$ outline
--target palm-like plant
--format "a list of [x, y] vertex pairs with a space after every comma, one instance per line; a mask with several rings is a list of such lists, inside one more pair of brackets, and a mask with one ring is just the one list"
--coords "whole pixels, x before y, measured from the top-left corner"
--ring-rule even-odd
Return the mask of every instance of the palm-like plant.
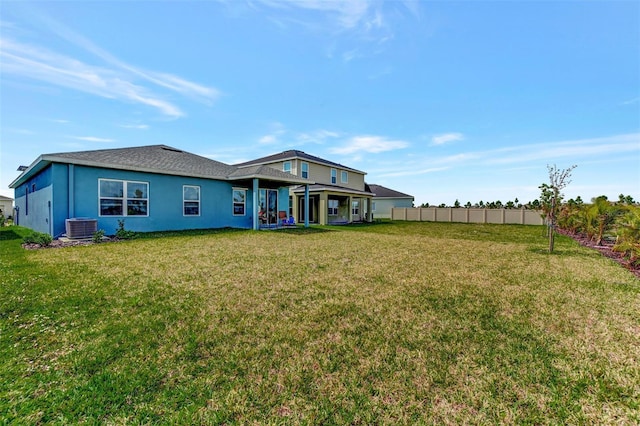
[[617, 218], [621, 213], [622, 211], [620, 207], [608, 201], [607, 196], [601, 196], [592, 200], [592, 204], [587, 210], [587, 216], [588, 226], [587, 232], [595, 241], [596, 245], [601, 245], [605, 234], [610, 231], [615, 223]]
[[625, 257], [634, 265], [640, 263], [640, 207], [632, 206], [633, 207], [628, 207], [626, 212], [619, 221], [619, 227], [617, 233], [617, 238], [616, 243], [613, 248], [613, 250], [624, 253]]

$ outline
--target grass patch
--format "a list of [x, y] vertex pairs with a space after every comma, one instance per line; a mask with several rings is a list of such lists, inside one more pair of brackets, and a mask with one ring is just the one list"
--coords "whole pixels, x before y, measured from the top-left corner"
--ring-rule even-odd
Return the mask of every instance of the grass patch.
[[0, 421], [34, 423], [147, 423], [218, 424], [274, 423], [298, 424], [629, 423], [640, 422], [640, 283], [627, 270], [564, 237], [557, 237], [557, 255], [546, 254], [542, 227], [395, 222], [350, 227], [315, 227], [264, 232], [227, 230], [145, 234], [130, 242], [27, 252], [19, 247], [25, 230], [15, 227], [0, 230]]

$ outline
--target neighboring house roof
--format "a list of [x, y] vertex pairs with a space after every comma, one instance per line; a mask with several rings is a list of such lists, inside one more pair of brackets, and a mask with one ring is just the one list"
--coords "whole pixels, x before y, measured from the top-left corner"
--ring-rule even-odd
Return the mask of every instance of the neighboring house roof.
[[11, 201], [15, 200], [13, 198], [1, 195], [0, 196], [0, 200], [3, 201]]
[[296, 159], [300, 159], [336, 168], [340, 168], [362, 174], [366, 174], [365, 172], [315, 156], [311, 155], [299, 150], [288, 150], [282, 152], [246, 162], [237, 164], [235, 166], [242, 168], [253, 165], [262, 164], [270, 164], [272, 163]]
[[47, 154], [42, 155], [35, 161], [16, 179], [8, 186], [15, 188], [52, 163], [60, 163], [145, 172], [163, 174], [225, 180], [236, 180], [254, 178], [254, 177], [300, 184], [313, 183], [307, 179], [299, 178], [288, 173], [280, 172], [272, 168], [263, 167], [241, 170], [235, 166], [229, 165], [165, 145], [152, 145], [136, 147]]
[[409, 198], [413, 200], [414, 198], [413, 196], [391, 189], [385, 187], [380, 185], [374, 184], [369, 184], [371, 191], [375, 194], [373, 198]]

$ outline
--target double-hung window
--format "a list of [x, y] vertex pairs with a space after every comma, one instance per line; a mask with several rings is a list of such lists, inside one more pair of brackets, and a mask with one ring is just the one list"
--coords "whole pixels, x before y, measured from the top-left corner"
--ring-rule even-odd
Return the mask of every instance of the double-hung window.
[[336, 184], [337, 182], [337, 170], [332, 168], [331, 171], [331, 182], [332, 184]]
[[283, 172], [290, 173], [291, 173], [291, 162], [289, 161], [287, 161], [283, 163]]
[[338, 214], [339, 200], [333, 199], [329, 199], [328, 202], [328, 215], [333, 216], [337, 216]]
[[341, 171], [341, 183], [348, 183], [348, 172], [346, 171]]
[[352, 201], [352, 215], [359, 215], [359, 201]]
[[246, 209], [246, 189], [239, 189], [233, 188], [233, 216], [244, 216]]
[[200, 216], [200, 186], [184, 185], [183, 188], [183, 216]]
[[305, 162], [302, 162], [301, 165], [301, 177], [303, 178], [307, 178], [309, 177], [309, 173], [308, 168], [309, 170], [309, 164]]

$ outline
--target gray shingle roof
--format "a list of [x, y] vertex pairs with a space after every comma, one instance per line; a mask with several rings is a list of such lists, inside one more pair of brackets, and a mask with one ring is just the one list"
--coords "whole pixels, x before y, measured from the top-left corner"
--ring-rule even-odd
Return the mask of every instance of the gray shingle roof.
[[413, 199], [414, 197], [410, 195], [391, 189], [385, 187], [380, 185], [374, 184], [369, 184], [370, 190], [375, 194], [375, 198], [409, 198]]
[[301, 159], [325, 165], [336, 168], [339, 168], [363, 174], [367, 174], [366, 173], [356, 169], [337, 163], [315, 156], [311, 155], [299, 150], [288, 150], [282, 152], [235, 165], [236, 166], [242, 168], [252, 165], [263, 164], [267, 164], [294, 159]]
[[66, 163], [80, 165], [174, 175], [224, 180], [234, 180], [247, 179], [255, 177], [300, 184], [313, 182], [264, 166], [259, 166], [249, 169], [243, 169], [165, 145], [152, 145], [148, 146], [46, 154], [42, 155], [9, 186], [16, 187], [50, 163]]
[[129, 170], [136, 170], [193, 176], [216, 178], [224, 178], [234, 172], [236, 168], [226, 164], [171, 147], [164, 145], [152, 145], [148, 146], [73, 152], [50, 154], [43, 155], [43, 159], [59, 160], [65, 160], [70, 163], [83, 164], [101, 167], [123, 168]]

